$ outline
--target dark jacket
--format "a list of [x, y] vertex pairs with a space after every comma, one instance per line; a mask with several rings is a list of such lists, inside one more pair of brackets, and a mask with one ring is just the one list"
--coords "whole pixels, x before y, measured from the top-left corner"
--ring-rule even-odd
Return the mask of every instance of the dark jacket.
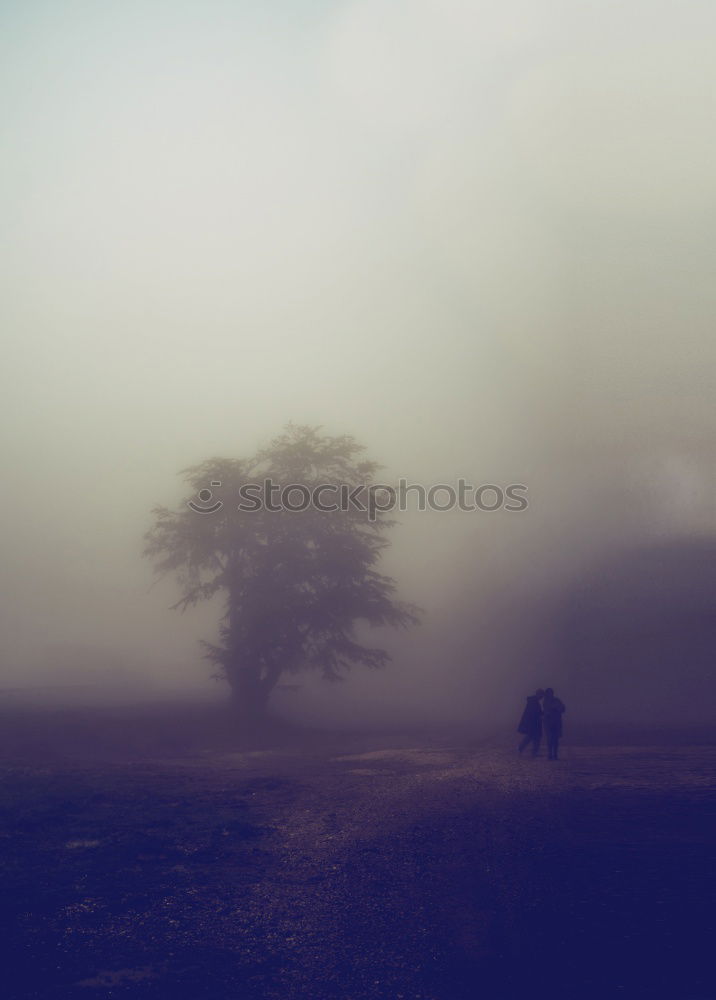
[[564, 703], [557, 697], [553, 697], [549, 699], [545, 697], [543, 713], [543, 719], [545, 730], [557, 736], [562, 736], [562, 716], [566, 709]]
[[542, 711], [539, 700], [535, 695], [527, 697], [525, 707], [517, 731], [522, 734], [531, 736], [533, 738], [540, 738], [542, 730]]

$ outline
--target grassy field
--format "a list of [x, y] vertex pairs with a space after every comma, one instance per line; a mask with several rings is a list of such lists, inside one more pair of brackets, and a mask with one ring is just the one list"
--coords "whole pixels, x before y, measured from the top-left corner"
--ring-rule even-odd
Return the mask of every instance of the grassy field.
[[716, 891], [716, 747], [683, 736], [672, 744], [615, 745], [601, 740], [565, 748], [560, 762], [517, 757], [512, 743], [443, 738], [271, 734], [240, 746], [220, 724], [202, 728], [195, 719], [83, 711], [5, 713], [0, 778], [4, 997], [44, 1000], [112, 998], [251, 1000], [451, 1000], [516, 998], [713, 1000], [716, 995], [712, 956]]

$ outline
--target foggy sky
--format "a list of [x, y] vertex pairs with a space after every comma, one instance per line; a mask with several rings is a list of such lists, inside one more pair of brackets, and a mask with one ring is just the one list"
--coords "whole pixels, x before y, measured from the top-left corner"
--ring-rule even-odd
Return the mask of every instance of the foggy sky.
[[446, 711], [469, 676], [475, 700], [531, 684], [531, 641], [545, 630], [546, 607], [609, 553], [713, 534], [715, 341], [713, 331], [714, 98], [711, 45], [716, 16], [710, 3], [447, 0], [282, 0], [270, 3], [28, 0], [0, 5], [3, 366], [2, 686], [50, 678], [68, 649], [85, 646], [99, 665], [112, 655], [167, 685], [207, 676], [195, 643], [214, 627], [213, 609], [177, 616], [171, 583], [157, 585], [139, 554], [152, 506], [182, 497], [177, 471], [210, 455], [249, 455], [291, 420], [357, 436], [390, 475], [419, 481], [527, 483], [531, 507], [526, 514], [410, 514], [395, 531], [386, 567], [398, 580], [401, 597], [424, 605], [427, 620], [418, 631], [390, 638], [396, 664], [383, 676], [350, 680], [333, 699]]

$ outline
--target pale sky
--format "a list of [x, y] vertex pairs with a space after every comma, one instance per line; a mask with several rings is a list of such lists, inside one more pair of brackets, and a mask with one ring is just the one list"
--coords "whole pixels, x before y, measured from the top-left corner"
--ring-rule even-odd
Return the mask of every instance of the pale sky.
[[714, 7], [709, 2], [510, 0], [397, 0], [230, 2], [24, 0], [0, 3], [3, 409], [5, 490], [3, 648], [8, 677], [56, 642], [103, 643], [155, 664], [195, 660], [200, 619], [175, 623], [166, 610], [172, 588], [147, 591], [152, 572], [138, 557], [151, 506], [178, 497], [177, 470], [209, 456], [249, 454], [290, 420], [354, 434], [390, 472], [426, 482], [459, 477], [528, 483], [532, 504], [523, 521], [413, 518], [398, 531], [391, 565], [404, 596], [430, 606], [426, 636], [437, 644], [453, 591], [485, 595], [485, 561], [507, 579], [518, 565], [552, 567], [559, 546], [713, 530], [714, 357]]

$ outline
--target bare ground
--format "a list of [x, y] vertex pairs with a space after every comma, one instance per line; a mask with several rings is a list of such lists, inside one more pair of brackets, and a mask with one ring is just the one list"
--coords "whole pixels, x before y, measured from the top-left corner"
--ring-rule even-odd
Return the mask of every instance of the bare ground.
[[81, 998], [300, 1000], [498, 1000], [518, 997], [713, 1000], [716, 809], [716, 747], [708, 745], [565, 745], [563, 761], [521, 759], [510, 744], [365, 738], [315, 740], [307, 746], [234, 750], [222, 745], [158, 752], [149, 744], [138, 751], [58, 754], [56, 744], [22, 744], [19, 727], [7, 743], [0, 770], [4, 971], [7, 1000]]

